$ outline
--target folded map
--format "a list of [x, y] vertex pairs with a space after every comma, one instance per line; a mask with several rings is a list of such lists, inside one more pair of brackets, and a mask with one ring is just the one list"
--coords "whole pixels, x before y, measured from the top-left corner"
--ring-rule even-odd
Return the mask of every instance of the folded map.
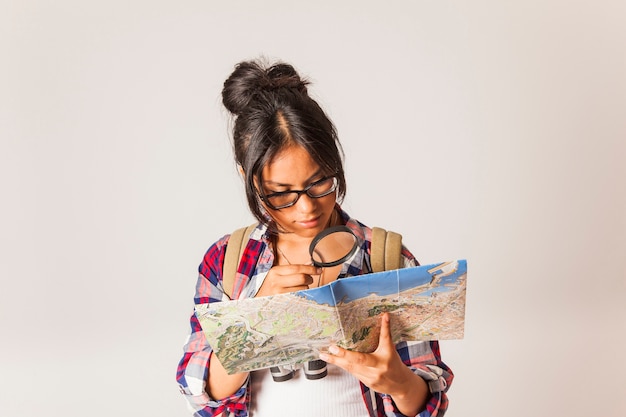
[[228, 373], [248, 371], [280, 365], [300, 363], [318, 359], [318, 354], [332, 344], [360, 352], [373, 352], [377, 347], [380, 328], [380, 313], [390, 312], [392, 337], [395, 343], [403, 341], [461, 339], [464, 335], [467, 264], [465, 260], [453, 261], [369, 274], [337, 280], [325, 286], [296, 292], [271, 296], [195, 305], [195, 313], [213, 350]]

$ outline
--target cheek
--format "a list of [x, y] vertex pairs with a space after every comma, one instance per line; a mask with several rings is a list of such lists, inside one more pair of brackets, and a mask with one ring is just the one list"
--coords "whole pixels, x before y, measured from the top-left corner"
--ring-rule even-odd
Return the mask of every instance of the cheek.
[[268, 215], [274, 221], [279, 224], [285, 224], [289, 218], [289, 214], [291, 207], [286, 209], [276, 210], [271, 209], [267, 207], [263, 204], [262, 206], [266, 215]]
[[332, 207], [334, 207], [335, 204], [337, 200], [337, 193], [335, 190], [334, 192], [330, 194], [327, 196], [323, 197], [325, 205]]
[[318, 210], [326, 215], [330, 216], [334, 210], [335, 204], [336, 206], [336, 196], [334, 193], [327, 196], [318, 199]]

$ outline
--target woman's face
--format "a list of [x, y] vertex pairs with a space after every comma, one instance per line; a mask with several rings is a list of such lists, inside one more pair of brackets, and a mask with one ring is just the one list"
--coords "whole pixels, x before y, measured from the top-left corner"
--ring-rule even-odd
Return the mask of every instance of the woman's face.
[[[295, 190], [302, 190], [311, 184], [324, 178], [326, 175], [305, 149], [297, 145], [289, 146], [278, 153], [269, 164], [265, 166], [262, 172], [262, 181], [261, 185], [263, 193], [267, 196], [274, 193]], [[264, 207], [280, 228], [303, 237], [313, 237], [318, 233], [329, 226], [329, 221], [334, 209], [336, 198], [336, 190], [327, 195], [317, 198], [310, 197], [306, 193], [302, 193], [294, 205], [277, 210], [271, 208], [263, 202]]]

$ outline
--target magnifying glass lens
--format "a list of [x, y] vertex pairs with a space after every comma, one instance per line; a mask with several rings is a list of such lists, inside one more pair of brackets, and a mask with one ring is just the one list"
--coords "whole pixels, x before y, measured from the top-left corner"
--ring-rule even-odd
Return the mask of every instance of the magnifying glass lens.
[[336, 226], [323, 231], [314, 238], [312, 242], [309, 250], [313, 264], [319, 267], [328, 267], [338, 265], [346, 261], [356, 251], [358, 244], [356, 237], [348, 227], [344, 226]]

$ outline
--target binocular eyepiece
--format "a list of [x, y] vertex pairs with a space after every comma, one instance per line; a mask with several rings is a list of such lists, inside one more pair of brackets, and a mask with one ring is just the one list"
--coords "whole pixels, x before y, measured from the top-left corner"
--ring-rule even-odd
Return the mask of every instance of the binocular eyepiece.
[[[321, 379], [327, 376], [327, 364], [322, 360], [314, 360], [303, 364], [303, 369], [306, 379], [313, 380]], [[289, 380], [293, 378], [295, 374], [295, 370], [293, 366], [275, 366], [270, 368], [270, 372], [272, 377], [275, 382], [281, 382]]]

